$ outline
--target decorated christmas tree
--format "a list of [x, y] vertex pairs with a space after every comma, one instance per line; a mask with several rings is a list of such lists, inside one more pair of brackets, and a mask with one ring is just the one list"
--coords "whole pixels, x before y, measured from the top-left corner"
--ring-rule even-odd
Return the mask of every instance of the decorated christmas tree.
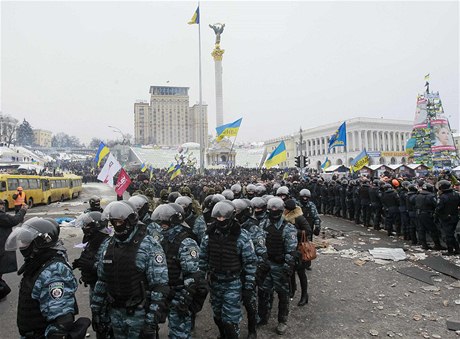
[[433, 169], [438, 169], [451, 168], [458, 163], [457, 155], [449, 122], [445, 114], [439, 94], [439, 92], [430, 92], [429, 87], [429, 74], [425, 78], [426, 83], [425, 85], [426, 89], [424, 93], [417, 96], [417, 103], [413, 128], [411, 136], [406, 146], [406, 150], [409, 155], [409, 162], [413, 163], [424, 164]]

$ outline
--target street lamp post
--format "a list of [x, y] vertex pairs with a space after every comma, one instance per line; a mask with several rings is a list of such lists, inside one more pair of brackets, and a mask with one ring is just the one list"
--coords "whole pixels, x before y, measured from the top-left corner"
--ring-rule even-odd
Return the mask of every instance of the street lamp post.
[[126, 138], [126, 134], [125, 134], [118, 128], [114, 126], [108, 125], [108, 127], [113, 129], [114, 132], [117, 132], [121, 134], [122, 138], [122, 143], [120, 144], [124, 145], [125, 143]]

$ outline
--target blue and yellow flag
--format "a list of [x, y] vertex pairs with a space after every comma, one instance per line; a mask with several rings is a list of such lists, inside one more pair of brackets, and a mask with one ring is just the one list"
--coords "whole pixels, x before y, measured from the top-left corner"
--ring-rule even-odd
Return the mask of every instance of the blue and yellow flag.
[[97, 163], [97, 167], [100, 167], [100, 164], [103, 158], [109, 154], [110, 152], [109, 148], [101, 141], [97, 152], [95, 158], [95, 162]]
[[346, 141], [346, 123], [345, 121], [331, 137], [329, 143], [328, 149], [330, 152], [331, 148], [333, 148], [337, 146], [346, 146], [347, 142]]
[[200, 19], [199, 6], [198, 6], [195, 12], [192, 17], [188, 23], [189, 24], [198, 24], [200, 23]]
[[242, 118], [239, 119], [231, 123], [216, 127], [217, 136], [216, 140], [217, 142], [221, 141], [224, 137], [228, 137], [237, 136], [238, 131], [241, 124]]
[[430, 77], [430, 76], [429, 72], [428, 74], [426, 74], [424, 78], [426, 80], [424, 81], [429, 81]]
[[172, 162], [168, 168], [167, 172], [168, 174], [172, 172], [173, 171], [175, 167], [173, 163]]
[[366, 151], [366, 149], [364, 149], [361, 153], [356, 156], [350, 163], [351, 168], [350, 168], [352, 172], [355, 172], [359, 170], [365, 166], [369, 164], [369, 157]]
[[152, 179], [154, 174], [154, 170], [153, 165], [150, 164], [148, 168], [149, 168], [150, 175], [149, 177], [151, 181]]
[[276, 148], [270, 155], [265, 162], [265, 165], [267, 169], [268, 169], [279, 164], [287, 159], [287, 154], [285, 145], [284, 141], [281, 141], [279, 145]]
[[147, 164], [146, 163], [142, 163], [141, 168], [141, 172], [145, 172], [147, 169]]
[[331, 166], [331, 162], [328, 158], [327, 156], [325, 160], [323, 163], [322, 165], [321, 163], [321, 168], [325, 170], [326, 169]]
[[179, 165], [176, 165], [171, 176], [171, 180], [172, 180], [178, 176], [181, 175], [181, 168], [179, 167], [182, 167], [178, 164]]

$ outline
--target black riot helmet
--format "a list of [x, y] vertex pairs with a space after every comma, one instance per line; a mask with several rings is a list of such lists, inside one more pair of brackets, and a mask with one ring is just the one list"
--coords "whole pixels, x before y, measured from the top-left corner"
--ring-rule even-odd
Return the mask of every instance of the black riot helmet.
[[32, 258], [39, 254], [42, 250], [49, 249], [62, 249], [59, 240], [59, 232], [60, 234], [59, 224], [53, 219], [49, 218], [33, 217], [23, 223], [21, 227], [16, 227], [8, 237], [5, 244], [5, 251], [14, 251], [19, 249], [25, 258]]
[[424, 183], [422, 186], [422, 190], [433, 193], [434, 191], [434, 186], [432, 184], [428, 183]]
[[451, 182], [447, 180], [443, 180], [445, 179], [438, 181], [438, 189], [442, 191], [445, 191], [451, 189]]
[[133, 208], [131, 204], [124, 201], [113, 201], [107, 205], [102, 214], [102, 220], [109, 220], [114, 229], [114, 236], [120, 240], [123, 241], [127, 239], [134, 229], [138, 222], [138, 215], [134, 208]]
[[240, 223], [244, 223], [252, 214], [252, 209], [251, 205], [249, 201], [245, 199], [236, 199], [231, 202], [235, 205], [236, 218]]
[[222, 191], [222, 195], [227, 199], [225, 200], [230, 200], [230, 201], [234, 200], [234, 194], [232, 190], [230, 189], [224, 189], [226, 190]]
[[418, 189], [416, 185], [414, 184], [410, 184], [408, 187], [409, 192], [418, 192]]
[[175, 203], [179, 205], [184, 209], [185, 215], [186, 216], [188, 216], [192, 211], [192, 203], [193, 203], [192, 199], [188, 196], [181, 196], [176, 199]]
[[97, 211], [93, 211], [81, 214], [75, 221], [75, 227], [81, 227], [84, 234], [83, 243], [85, 243], [89, 241], [93, 235], [99, 232], [105, 234], [110, 234], [110, 232], [107, 228], [108, 224], [107, 220], [102, 220], [102, 213]]
[[181, 196], [181, 194], [179, 192], [175, 191], [170, 193], [169, 192], [168, 198], [168, 202], [173, 203], [174, 203], [177, 198]]
[[241, 197], [241, 193], [242, 189], [241, 185], [237, 183], [237, 184], [232, 185], [231, 188], [230, 188], [234, 195], [234, 198], [238, 198]]
[[142, 220], [149, 211], [149, 200], [145, 195], [139, 194], [137, 195], [131, 196], [128, 200], [129, 204], [130, 202], [132, 206], [134, 206], [135, 210], [138, 214], [139, 219]]
[[160, 225], [164, 229], [175, 226], [182, 223], [184, 220], [184, 209], [179, 205], [175, 203], [168, 204], [164, 204], [160, 205], [156, 208], [152, 214], [152, 220]]
[[267, 204], [267, 209], [269, 217], [271, 220], [276, 221], [280, 219], [283, 213], [284, 209], [284, 202], [281, 198], [277, 197], [274, 197], [269, 200]]
[[227, 200], [223, 200], [225, 201], [220, 201], [216, 203], [212, 210], [211, 216], [215, 219], [218, 227], [222, 230], [227, 230], [230, 226], [236, 214], [236, 209], [234, 204]]
[[95, 196], [95, 195], [91, 197], [90, 197], [89, 201], [90, 209], [93, 210], [98, 210], [102, 207], [100, 206], [101, 198], [99, 196]]

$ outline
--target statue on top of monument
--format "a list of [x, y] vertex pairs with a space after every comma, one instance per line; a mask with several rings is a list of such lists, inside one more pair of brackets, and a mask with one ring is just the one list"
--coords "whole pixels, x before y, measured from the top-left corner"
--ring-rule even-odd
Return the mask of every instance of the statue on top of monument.
[[216, 39], [215, 44], [218, 45], [220, 44], [220, 39], [221, 35], [223, 32], [225, 25], [226, 24], [217, 23], [213, 25], [210, 24], [209, 27], [213, 29], [216, 35]]

